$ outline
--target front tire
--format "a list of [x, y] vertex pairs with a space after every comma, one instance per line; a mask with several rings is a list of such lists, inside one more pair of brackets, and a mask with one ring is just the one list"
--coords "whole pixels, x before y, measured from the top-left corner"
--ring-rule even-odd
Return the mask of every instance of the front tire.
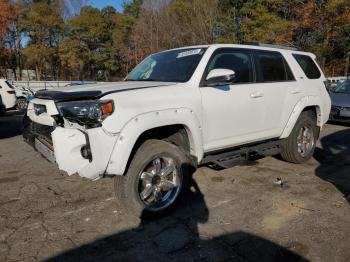
[[184, 151], [180, 148], [168, 142], [157, 140], [146, 140], [136, 152], [132, 160], [125, 176], [115, 176], [115, 194], [122, 207], [130, 214], [140, 217], [159, 216], [169, 211], [176, 205], [188, 184], [189, 179], [193, 170], [193, 165]]
[[289, 162], [298, 164], [303, 163], [309, 160], [313, 155], [316, 146], [316, 142], [318, 138], [319, 133], [318, 129], [316, 125], [316, 118], [315, 114], [311, 111], [306, 111], [301, 114], [292, 131], [290, 135], [286, 138], [281, 141], [281, 155], [284, 160]]

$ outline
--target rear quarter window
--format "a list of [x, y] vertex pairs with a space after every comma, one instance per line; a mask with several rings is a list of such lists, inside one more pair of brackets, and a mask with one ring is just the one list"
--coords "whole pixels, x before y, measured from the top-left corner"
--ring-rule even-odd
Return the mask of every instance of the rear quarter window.
[[321, 77], [321, 73], [318, 68], [314, 61], [310, 56], [297, 54], [293, 54], [293, 56], [304, 72], [308, 79], [318, 79]]

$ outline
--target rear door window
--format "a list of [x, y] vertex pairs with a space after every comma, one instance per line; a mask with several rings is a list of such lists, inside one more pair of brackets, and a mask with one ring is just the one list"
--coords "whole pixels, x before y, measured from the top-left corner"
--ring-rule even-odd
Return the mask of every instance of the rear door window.
[[261, 51], [255, 51], [255, 57], [257, 77], [257, 82], [277, 82], [295, 80], [295, 79], [289, 66], [283, 57], [279, 52]]
[[296, 60], [304, 72], [308, 79], [318, 79], [321, 77], [321, 73], [318, 68], [314, 61], [310, 56], [297, 54], [293, 54], [293, 56]]

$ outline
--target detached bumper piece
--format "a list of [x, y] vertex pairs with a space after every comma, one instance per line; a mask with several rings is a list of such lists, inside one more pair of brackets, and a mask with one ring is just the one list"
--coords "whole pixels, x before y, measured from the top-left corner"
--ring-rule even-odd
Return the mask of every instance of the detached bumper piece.
[[104, 131], [103, 128], [94, 128], [83, 130], [58, 127], [52, 132], [52, 137], [56, 160], [60, 170], [66, 171], [70, 175], [77, 173], [83, 177], [94, 180], [102, 177], [105, 173], [112, 151], [117, 140], [118, 136], [109, 134]]
[[54, 163], [56, 162], [54, 153], [52, 149], [52, 147], [43, 141], [38, 139], [35, 139], [35, 149], [43, 155], [46, 159], [52, 163]]
[[107, 133], [102, 127], [83, 130], [74, 128], [52, 127], [39, 124], [32, 121], [27, 117], [24, 120], [24, 127], [23, 134], [24, 140], [38, 151], [47, 159], [51, 162], [56, 162], [60, 170], [67, 172], [69, 176], [77, 173], [81, 176], [93, 180], [98, 179], [104, 175], [113, 149], [119, 136]]

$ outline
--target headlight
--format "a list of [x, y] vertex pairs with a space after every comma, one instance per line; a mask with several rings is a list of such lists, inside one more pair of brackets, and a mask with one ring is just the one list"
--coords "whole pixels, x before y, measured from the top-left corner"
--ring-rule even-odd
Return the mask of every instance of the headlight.
[[92, 126], [96, 126], [100, 125], [103, 120], [114, 112], [114, 105], [113, 101], [109, 100], [99, 100], [97, 101], [80, 101], [66, 102], [58, 103], [57, 107], [62, 117], [63, 117], [70, 121], [85, 125]]

